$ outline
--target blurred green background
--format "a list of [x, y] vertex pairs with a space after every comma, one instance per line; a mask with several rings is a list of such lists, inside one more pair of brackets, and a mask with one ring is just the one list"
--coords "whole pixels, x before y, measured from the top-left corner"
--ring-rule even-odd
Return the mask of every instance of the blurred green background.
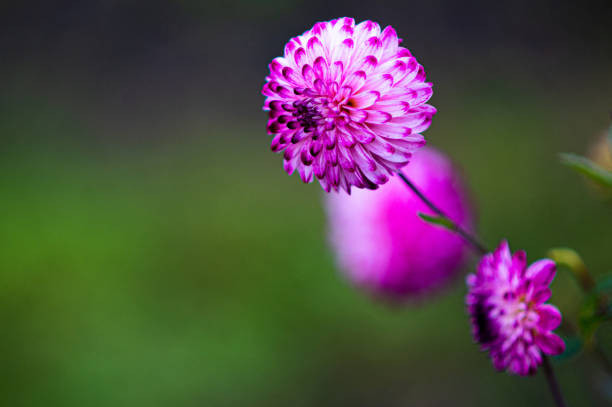
[[[514, 249], [526, 248], [530, 262], [545, 255], [549, 247], [568, 246], [579, 251], [596, 277], [612, 271], [612, 207], [608, 199], [558, 162], [558, 151], [585, 153], [608, 125], [612, 99], [611, 11], [608, 2], [519, 2], [511, 4], [433, 2], [426, 4], [394, 1], [371, 4], [245, 1], [229, 2], [162, 1], [18, 2], [0, 5], [1, 88], [0, 115], [0, 392], [3, 406], [483, 406], [552, 405], [543, 377], [519, 378], [497, 373], [472, 341], [463, 302], [465, 287], [460, 276], [449, 289], [425, 302], [394, 308], [373, 301], [342, 280], [327, 245], [321, 189], [282, 172], [282, 159], [270, 152], [260, 92], [268, 61], [280, 53], [286, 41], [318, 21], [346, 14], [394, 25], [435, 84], [432, 102], [439, 112], [426, 136], [430, 144], [450, 154], [469, 182], [478, 214], [480, 234], [490, 247], [507, 237]], [[555, 364], [570, 406], [610, 405], [612, 383], [586, 353]], [[553, 282], [553, 300], [570, 320], [576, 316], [580, 292], [565, 271]], [[612, 329], [599, 332], [603, 349], [612, 352]]]

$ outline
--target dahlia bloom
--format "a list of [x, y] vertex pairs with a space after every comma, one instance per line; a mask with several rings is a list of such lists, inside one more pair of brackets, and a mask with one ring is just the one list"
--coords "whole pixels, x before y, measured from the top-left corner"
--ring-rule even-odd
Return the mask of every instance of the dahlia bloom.
[[542, 353], [549, 355], [557, 355], [564, 351], [565, 345], [562, 339], [552, 332], [561, 322], [561, 314], [555, 306], [545, 303], [551, 296], [550, 284], [556, 273], [555, 263], [548, 259], [539, 260], [527, 267], [525, 251], [517, 251], [512, 256], [507, 242], [503, 241], [495, 252], [485, 255], [479, 263], [476, 274], [471, 274], [467, 279], [469, 290], [466, 300], [472, 323], [474, 337], [484, 351], [488, 351], [495, 367], [501, 371], [506, 370], [511, 373], [524, 376], [534, 373], [542, 362]]
[[297, 168], [303, 182], [310, 183], [315, 176], [326, 191], [343, 189], [349, 193], [352, 187], [374, 189], [388, 181], [390, 175], [407, 164], [413, 151], [426, 143], [421, 133], [429, 127], [435, 108], [426, 104], [432, 94], [432, 84], [425, 81], [425, 72], [408, 50], [399, 46], [400, 41], [394, 29], [390, 26], [382, 30], [377, 23], [366, 21], [356, 25], [352, 18], [341, 18], [326, 22], [319, 22], [303, 34], [293, 38], [286, 44], [283, 56], [275, 58], [269, 66], [270, 72], [262, 91], [266, 98], [263, 110], [269, 111], [268, 133], [274, 136], [271, 145], [273, 152], [284, 152], [284, 170], [291, 175]]
[[[403, 182], [397, 175], [375, 193], [364, 190], [355, 190], [352, 196], [342, 193], [326, 194], [325, 199], [328, 219], [330, 242], [336, 253], [340, 268], [353, 283], [377, 296], [395, 301], [420, 298], [437, 290], [457, 274], [467, 254], [468, 247], [462, 238], [449, 230], [426, 223], [418, 216], [417, 212], [432, 213], [427, 207]], [[403, 171], [417, 186], [456, 222], [469, 230], [472, 222], [471, 210], [464, 187], [455, 168], [447, 157], [432, 148], [426, 147], [414, 154], [413, 162]]]

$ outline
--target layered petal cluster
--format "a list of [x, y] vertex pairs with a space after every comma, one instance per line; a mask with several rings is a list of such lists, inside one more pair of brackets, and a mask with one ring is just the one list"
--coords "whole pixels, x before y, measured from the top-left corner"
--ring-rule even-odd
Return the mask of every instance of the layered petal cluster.
[[561, 322], [561, 314], [555, 306], [545, 303], [551, 296], [550, 284], [556, 273], [555, 263], [548, 259], [539, 260], [527, 267], [525, 251], [517, 251], [512, 256], [507, 242], [503, 241], [495, 252], [485, 255], [479, 263], [476, 274], [472, 274], [466, 278], [469, 290], [466, 300], [472, 323], [474, 337], [484, 351], [488, 351], [495, 367], [501, 371], [506, 370], [511, 373], [524, 376], [534, 373], [542, 362], [542, 354], [553, 355], [563, 353], [565, 346], [563, 340], [553, 332]]
[[[406, 300], [420, 300], [440, 289], [458, 273], [469, 249], [463, 239], [449, 230], [426, 223], [418, 215], [418, 211], [434, 215], [421, 200], [406, 186], [398, 176], [394, 176], [375, 193], [364, 190], [355, 190], [351, 196], [343, 193], [331, 193], [325, 195], [330, 241], [341, 269], [351, 282], [377, 297], [396, 302]], [[414, 154], [413, 160], [403, 171], [419, 189], [438, 205], [456, 222], [466, 229], [471, 230], [472, 216], [468, 195], [455, 167], [443, 154], [429, 147], [425, 147]]]
[[366, 21], [356, 25], [352, 18], [341, 18], [326, 22], [319, 22], [303, 34], [291, 39], [285, 47], [284, 55], [273, 60], [269, 66], [270, 72], [262, 91], [266, 98], [263, 110], [269, 110], [268, 133], [274, 136], [271, 145], [272, 152], [284, 152], [284, 168], [291, 175], [296, 169], [304, 182], [310, 182], [316, 177], [326, 191], [343, 189], [349, 193], [352, 187], [374, 189], [388, 181], [390, 175], [408, 163], [414, 150], [424, 145], [425, 141], [421, 133], [429, 127], [435, 108], [426, 104], [432, 94], [432, 84], [425, 81], [424, 69], [407, 49], [399, 46], [400, 41], [394, 29], [390, 26], [382, 30], [377, 23]]

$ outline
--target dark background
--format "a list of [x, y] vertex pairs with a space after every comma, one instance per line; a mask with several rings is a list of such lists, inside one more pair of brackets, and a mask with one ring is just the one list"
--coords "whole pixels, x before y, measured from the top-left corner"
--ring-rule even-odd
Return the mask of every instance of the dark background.
[[[459, 165], [471, 187], [483, 239], [490, 247], [507, 237], [514, 249], [526, 248], [530, 262], [545, 255], [549, 247], [570, 246], [580, 251], [596, 277], [612, 271], [612, 208], [604, 196], [558, 162], [559, 151], [587, 152], [608, 126], [612, 100], [612, 8], [609, 1], [421, 2], [241, 1], [177, 1], [1, 2], [0, 7], [0, 391], [4, 404], [14, 406], [197, 406], [419, 406], [552, 405], [542, 376], [524, 379], [497, 373], [473, 343], [463, 304], [465, 289], [462, 279], [428, 301], [397, 309], [377, 303], [355, 290], [338, 275], [326, 241], [321, 189], [284, 174], [280, 157], [270, 152], [260, 92], [270, 59], [281, 54], [286, 41], [320, 21], [346, 15], [394, 26], [434, 83], [433, 103], [439, 112], [426, 136], [429, 144], [445, 151]], [[585, 352], [555, 364], [570, 406], [605, 405], [611, 401], [612, 383]], [[553, 300], [570, 320], [576, 316], [580, 291], [564, 270], [553, 283]], [[612, 331], [599, 333], [604, 349], [612, 350]]]

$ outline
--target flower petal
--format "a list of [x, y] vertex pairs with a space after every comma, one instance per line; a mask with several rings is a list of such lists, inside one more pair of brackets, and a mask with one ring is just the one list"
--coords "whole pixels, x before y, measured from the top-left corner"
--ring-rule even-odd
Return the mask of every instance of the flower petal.
[[556, 273], [556, 265], [552, 260], [548, 259], [544, 259], [537, 261], [530, 265], [525, 272], [525, 278], [533, 280], [533, 283], [537, 286], [548, 286], [552, 281]]
[[536, 304], [542, 304], [548, 300], [551, 296], [551, 290], [547, 287], [542, 287], [535, 291], [531, 299], [531, 301], [535, 303]]
[[562, 318], [561, 314], [558, 309], [554, 306], [549, 304], [543, 304], [538, 307], [538, 311], [539, 317], [538, 325], [541, 330], [550, 331], [554, 330], [560, 325]]
[[557, 355], [563, 353], [565, 349], [565, 343], [560, 337], [555, 334], [551, 333], [544, 333], [536, 336], [535, 341], [538, 346], [545, 354], [552, 355]]
[[380, 92], [376, 91], [366, 91], [368, 92], [363, 92], [352, 96], [349, 100], [350, 105], [356, 108], [364, 109], [369, 107], [373, 105], [376, 101], [380, 99]]

